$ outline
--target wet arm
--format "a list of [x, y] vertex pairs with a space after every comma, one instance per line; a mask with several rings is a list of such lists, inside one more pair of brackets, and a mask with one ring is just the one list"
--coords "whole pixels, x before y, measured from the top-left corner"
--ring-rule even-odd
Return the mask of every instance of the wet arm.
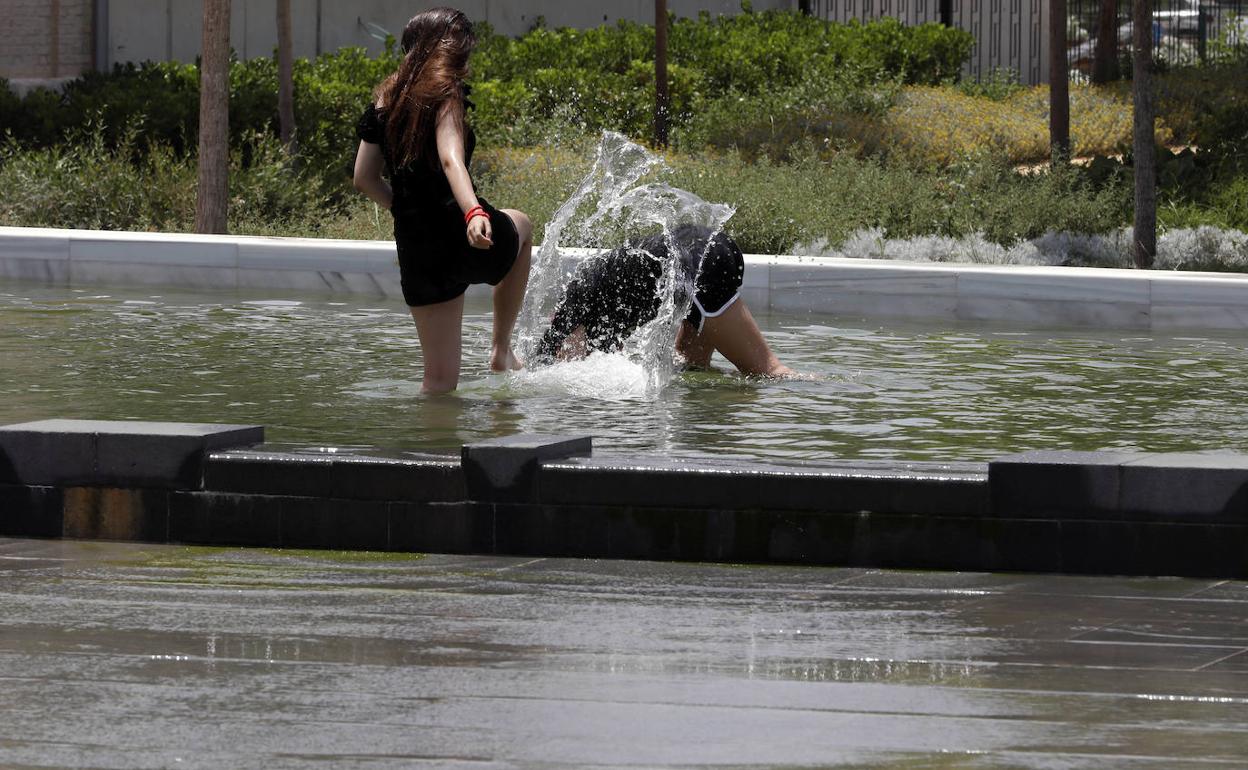
[[454, 100], [447, 100], [441, 107], [438, 114], [436, 130], [437, 149], [443, 170], [449, 182], [455, 200], [464, 214], [479, 205], [465, 162], [465, 141], [462, 118], [463, 104]]
[[355, 188], [386, 209], [390, 209], [393, 201], [393, 193], [390, 186], [383, 177], [384, 159], [380, 146], [366, 141], [361, 141], [357, 153], [353, 178]]

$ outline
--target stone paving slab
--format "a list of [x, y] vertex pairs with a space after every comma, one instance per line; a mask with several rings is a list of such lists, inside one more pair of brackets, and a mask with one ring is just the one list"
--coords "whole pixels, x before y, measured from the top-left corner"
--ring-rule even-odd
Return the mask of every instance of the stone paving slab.
[[815, 767], [894, 768], [1240, 768], [1248, 765], [1248, 582], [1164, 578], [1109, 578], [817, 568], [765, 567], [374, 553], [243, 550], [88, 542], [0, 539], [0, 766], [135, 768], [402, 768]]

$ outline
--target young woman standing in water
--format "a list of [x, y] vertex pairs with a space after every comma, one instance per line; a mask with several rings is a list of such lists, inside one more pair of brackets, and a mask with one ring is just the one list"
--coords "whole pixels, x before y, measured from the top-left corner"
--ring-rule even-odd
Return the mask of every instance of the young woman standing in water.
[[470, 283], [493, 284], [494, 319], [490, 367], [498, 372], [522, 367], [511, 348], [512, 332], [521, 306], [529, 274], [532, 245], [532, 225], [527, 215], [515, 209], [496, 209], [477, 195], [467, 169], [475, 146], [475, 135], [466, 122], [468, 58], [476, 42], [470, 21], [460, 10], [436, 7], [411, 18], [403, 33], [401, 46], [405, 56], [397, 72], [381, 83], [358, 125], [359, 146], [353, 175], [356, 188], [392, 212], [403, 294], [416, 325], [424, 359], [423, 391], [433, 393], [456, 389], [460, 371], [464, 292]]

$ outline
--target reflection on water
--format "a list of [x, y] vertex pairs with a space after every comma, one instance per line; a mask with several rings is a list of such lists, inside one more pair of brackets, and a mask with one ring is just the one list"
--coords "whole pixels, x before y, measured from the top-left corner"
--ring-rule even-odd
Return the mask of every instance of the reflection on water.
[[464, 374], [460, 392], [445, 397], [420, 397], [420, 350], [412, 323], [401, 306], [380, 300], [274, 299], [270, 297], [41, 288], [10, 284], [0, 287], [0, 422], [56, 417], [261, 423], [269, 427], [269, 440], [314, 445], [374, 445], [410, 449], [454, 449], [467, 441], [519, 432], [593, 434], [598, 447], [609, 450], [655, 449], [669, 455], [819, 460], [839, 458], [982, 459], [1024, 449], [1248, 450], [1248, 352], [1243, 336], [1209, 334], [1157, 337], [1136, 332], [1041, 331], [967, 324], [837, 323], [803, 317], [759, 315], [770, 343], [784, 362], [818, 379], [781, 382], [743, 381], [721, 359], [722, 373], [684, 373], [659, 393], [647, 395], [644, 372], [624, 358], [606, 356], [517, 376], [488, 373], [489, 307], [470, 301], [465, 321]]

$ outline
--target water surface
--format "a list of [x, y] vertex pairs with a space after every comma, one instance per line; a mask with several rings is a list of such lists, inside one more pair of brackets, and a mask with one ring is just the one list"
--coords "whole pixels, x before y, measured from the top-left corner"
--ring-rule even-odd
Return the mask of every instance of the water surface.
[[55, 417], [250, 423], [265, 424], [271, 441], [317, 446], [369, 446], [449, 451], [468, 441], [518, 432], [588, 433], [607, 451], [655, 450], [669, 456], [821, 460], [840, 458], [983, 459], [1027, 449], [1179, 451], [1248, 450], [1248, 344], [1241, 335], [1195, 334], [1167, 337], [1128, 331], [1048, 330], [956, 323], [865, 322], [757, 314], [768, 340], [784, 363], [818, 378], [810, 381], [766, 382], [742, 379], [718, 356], [719, 372], [681, 374], [656, 396], [647, 397], [641, 367], [616, 356], [514, 376], [489, 374], [486, 367], [490, 325], [487, 303], [469, 302], [465, 317], [464, 372], [458, 394], [430, 399], [419, 394], [421, 358], [414, 326], [400, 303], [381, 299], [294, 298], [278, 294], [189, 294], [155, 290], [69, 289], [0, 283], [0, 424]]

